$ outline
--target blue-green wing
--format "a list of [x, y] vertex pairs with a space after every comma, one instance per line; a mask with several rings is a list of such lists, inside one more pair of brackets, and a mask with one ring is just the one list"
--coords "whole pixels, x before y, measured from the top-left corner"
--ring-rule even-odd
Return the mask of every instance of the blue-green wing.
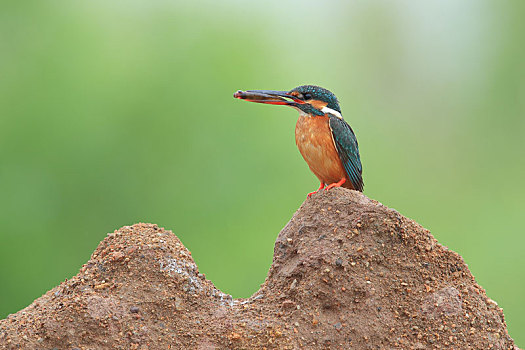
[[351, 181], [354, 188], [359, 191], [363, 191], [364, 184], [362, 177], [362, 164], [361, 164], [357, 140], [353, 131], [349, 125], [342, 119], [329, 114], [329, 123], [337, 151], [348, 176]]

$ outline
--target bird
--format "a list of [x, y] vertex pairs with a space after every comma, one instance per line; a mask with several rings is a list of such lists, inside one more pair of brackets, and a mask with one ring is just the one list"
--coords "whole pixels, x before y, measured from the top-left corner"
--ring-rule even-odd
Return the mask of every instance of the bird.
[[343, 118], [338, 99], [330, 90], [314, 85], [301, 85], [289, 91], [259, 90], [249, 90], [245, 91], [239, 90], [234, 93], [234, 98], [257, 103], [289, 106], [297, 110], [299, 114], [295, 129], [295, 136], [296, 144], [302, 156], [315, 176], [320, 180], [320, 187], [315, 191], [308, 193], [307, 199], [322, 189], [329, 190], [335, 187], [342, 187], [362, 192], [364, 185], [362, 174], [362, 168], [357, 139], [351, 127]]

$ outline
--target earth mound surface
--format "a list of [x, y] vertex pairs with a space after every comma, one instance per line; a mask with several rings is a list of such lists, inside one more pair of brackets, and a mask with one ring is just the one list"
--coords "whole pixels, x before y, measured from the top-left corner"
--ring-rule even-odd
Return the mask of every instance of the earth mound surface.
[[428, 231], [413, 221], [358, 192], [342, 189], [319, 192], [304, 202], [278, 236], [275, 245], [273, 262], [265, 282], [253, 296], [247, 299], [235, 299], [219, 290], [200, 273], [190, 253], [172, 232], [151, 224], [127, 226], [107, 235], [77, 275], [51, 290], [24, 309], [0, 321], [0, 349], [244, 349], [248, 348], [309, 349], [436, 349], [516, 349], [507, 332], [503, 312], [477, 283], [461, 257], [438, 243]]

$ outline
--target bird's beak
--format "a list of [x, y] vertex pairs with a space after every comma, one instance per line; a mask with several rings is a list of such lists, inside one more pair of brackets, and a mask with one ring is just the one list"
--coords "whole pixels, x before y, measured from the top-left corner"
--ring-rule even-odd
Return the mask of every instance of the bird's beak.
[[300, 100], [284, 91], [260, 90], [253, 90], [243, 91], [239, 90], [234, 93], [234, 98], [242, 99], [251, 102], [278, 105], [284, 105], [295, 106], [299, 104], [303, 104], [305, 101]]

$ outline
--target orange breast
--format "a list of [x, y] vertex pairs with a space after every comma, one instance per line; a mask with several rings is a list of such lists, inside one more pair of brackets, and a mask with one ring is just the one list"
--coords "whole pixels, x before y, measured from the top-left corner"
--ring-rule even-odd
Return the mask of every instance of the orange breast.
[[343, 186], [349, 188], [353, 188], [343, 167], [334, 144], [331, 131], [329, 125], [329, 118], [326, 116], [317, 116], [313, 117], [301, 115], [297, 122], [295, 131], [296, 143], [301, 154], [309, 166], [311, 170], [318, 178], [322, 183], [329, 184], [337, 182], [344, 178], [348, 179]]

